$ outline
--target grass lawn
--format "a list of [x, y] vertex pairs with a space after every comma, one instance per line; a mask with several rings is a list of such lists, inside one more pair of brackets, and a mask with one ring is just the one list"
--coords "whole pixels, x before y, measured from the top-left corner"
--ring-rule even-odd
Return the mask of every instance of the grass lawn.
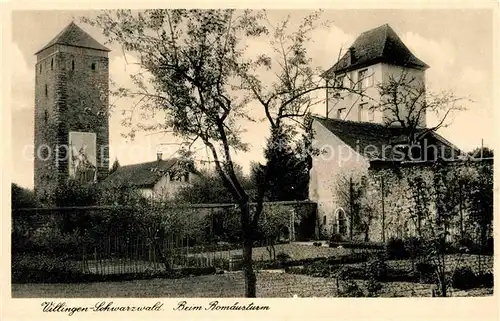
[[[164, 297], [169, 298], [188, 297], [242, 297], [244, 293], [244, 280], [241, 272], [213, 275], [176, 279], [161, 279], [75, 284], [12, 284], [12, 298], [89, 298]], [[257, 296], [270, 298], [291, 297], [295, 295], [302, 297], [334, 297], [336, 293], [335, 278], [323, 278], [283, 273], [267, 272], [262, 271], [257, 274]], [[431, 293], [431, 285], [405, 282], [385, 282], [379, 296], [384, 297], [400, 296], [407, 297], [429, 297]], [[467, 291], [450, 291], [451, 296], [486, 296], [494, 294], [492, 288], [474, 289]], [[365, 281], [356, 281], [362, 287], [366, 287]]]

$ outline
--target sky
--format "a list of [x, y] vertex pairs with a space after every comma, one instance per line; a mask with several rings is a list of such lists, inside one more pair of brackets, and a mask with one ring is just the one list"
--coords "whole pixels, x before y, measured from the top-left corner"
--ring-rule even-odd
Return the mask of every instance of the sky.
[[[313, 41], [308, 48], [314, 64], [326, 70], [336, 62], [340, 47], [347, 48], [360, 33], [387, 23], [391, 26], [413, 53], [431, 67], [426, 71], [427, 88], [433, 91], [451, 90], [459, 97], [470, 97], [473, 101], [466, 104], [467, 110], [453, 116], [451, 125], [437, 132], [463, 150], [468, 151], [480, 146], [482, 140], [486, 146], [494, 147], [495, 143], [495, 116], [493, 100], [493, 13], [489, 10], [454, 10], [444, 9], [380, 10], [325, 10], [323, 18], [332, 22], [329, 28], [320, 28], [312, 34]], [[13, 181], [24, 187], [33, 188], [33, 142], [34, 84], [36, 58], [33, 54], [46, 44], [73, 20], [102, 44], [106, 40], [99, 30], [78, 21], [80, 16], [95, 17], [96, 11], [47, 11], [14, 11], [12, 17], [12, 45], [10, 53], [11, 75], [11, 94]], [[160, 148], [166, 157], [174, 154], [177, 145], [167, 145], [176, 142], [173, 138], [165, 135], [138, 134], [134, 141], [121, 137], [128, 130], [121, 125], [122, 115], [117, 109], [110, 116], [110, 164], [116, 157], [122, 165], [154, 160]], [[251, 162], [262, 160], [262, 150], [268, 130], [267, 123], [241, 123], [246, 130], [242, 139], [251, 146], [249, 152], [235, 154], [234, 159], [247, 173]], [[107, 46], [111, 49], [109, 69], [111, 79], [120, 85], [130, 86], [129, 75], [134, 72], [133, 66], [126, 64], [134, 58], [125, 55], [119, 46]], [[295, 22], [309, 12], [302, 10], [270, 10], [268, 14], [270, 21], [277, 22], [289, 14]], [[260, 54], [266, 47], [257, 41], [249, 47], [250, 53]], [[200, 159], [208, 159], [203, 146], [198, 146]], [[324, 115], [324, 106], [317, 106], [316, 113]], [[117, 101], [116, 106], [125, 108], [128, 103]]]

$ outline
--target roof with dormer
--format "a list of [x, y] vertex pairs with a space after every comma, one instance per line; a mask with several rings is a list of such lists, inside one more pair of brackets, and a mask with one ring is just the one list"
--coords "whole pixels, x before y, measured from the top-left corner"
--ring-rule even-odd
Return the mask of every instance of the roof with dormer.
[[46, 49], [54, 45], [58, 44], [77, 47], [93, 49], [98, 50], [105, 51], [109, 52], [111, 50], [101, 44], [91, 36], [73, 22], [71, 22], [68, 26], [64, 28], [61, 32], [46, 45], [41, 49], [34, 54], [37, 54]]
[[324, 73], [323, 77], [364, 67], [378, 63], [385, 63], [423, 70], [430, 67], [419, 59], [410, 51], [392, 28], [387, 24], [378, 27], [362, 33], [354, 42], [349, 49], [336, 64]]

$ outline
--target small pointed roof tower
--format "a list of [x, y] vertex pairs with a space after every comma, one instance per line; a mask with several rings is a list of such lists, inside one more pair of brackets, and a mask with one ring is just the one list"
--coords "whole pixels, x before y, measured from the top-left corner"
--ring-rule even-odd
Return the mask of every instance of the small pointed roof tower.
[[109, 52], [111, 50], [101, 44], [82, 29], [73, 22], [71, 22], [67, 27], [62, 30], [59, 34], [46, 45], [41, 49], [35, 53], [35, 55], [48, 48], [54, 45], [58, 44], [83, 48], [85, 48], [103, 51]]
[[430, 67], [419, 59], [409, 50], [396, 33], [387, 23], [378, 27], [362, 33], [355, 41], [343, 56], [336, 64], [322, 75], [327, 76], [360, 68], [378, 63], [386, 63], [399, 66], [423, 70]]

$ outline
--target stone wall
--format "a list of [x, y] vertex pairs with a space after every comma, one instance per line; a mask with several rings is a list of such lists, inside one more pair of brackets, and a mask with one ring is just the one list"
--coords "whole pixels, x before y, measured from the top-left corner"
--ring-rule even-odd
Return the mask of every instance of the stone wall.
[[[405, 238], [418, 235], [426, 236], [435, 225], [437, 210], [437, 202], [441, 200], [441, 210], [445, 215], [450, 217], [447, 224], [448, 240], [451, 241], [463, 237], [473, 238], [478, 232], [478, 227], [471, 215], [471, 203], [468, 197], [475, 191], [474, 180], [492, 180], [492, 168], [493, 164], [489, 161], [479, 162], [475, 161], [469, 162], [460, 161], [443, 164], [439, 175], [443, 175], [442, 183], [436, 183], [437, 168], [430, 163], [421, 163], [401, 165], [372, 165], [369, 171], [367, 193], [371, 205], [375, 213], [370, 229], [370, 241], [380, 242], [392, 238]], [[491, 177], [486, 177], [490, 172]]]

